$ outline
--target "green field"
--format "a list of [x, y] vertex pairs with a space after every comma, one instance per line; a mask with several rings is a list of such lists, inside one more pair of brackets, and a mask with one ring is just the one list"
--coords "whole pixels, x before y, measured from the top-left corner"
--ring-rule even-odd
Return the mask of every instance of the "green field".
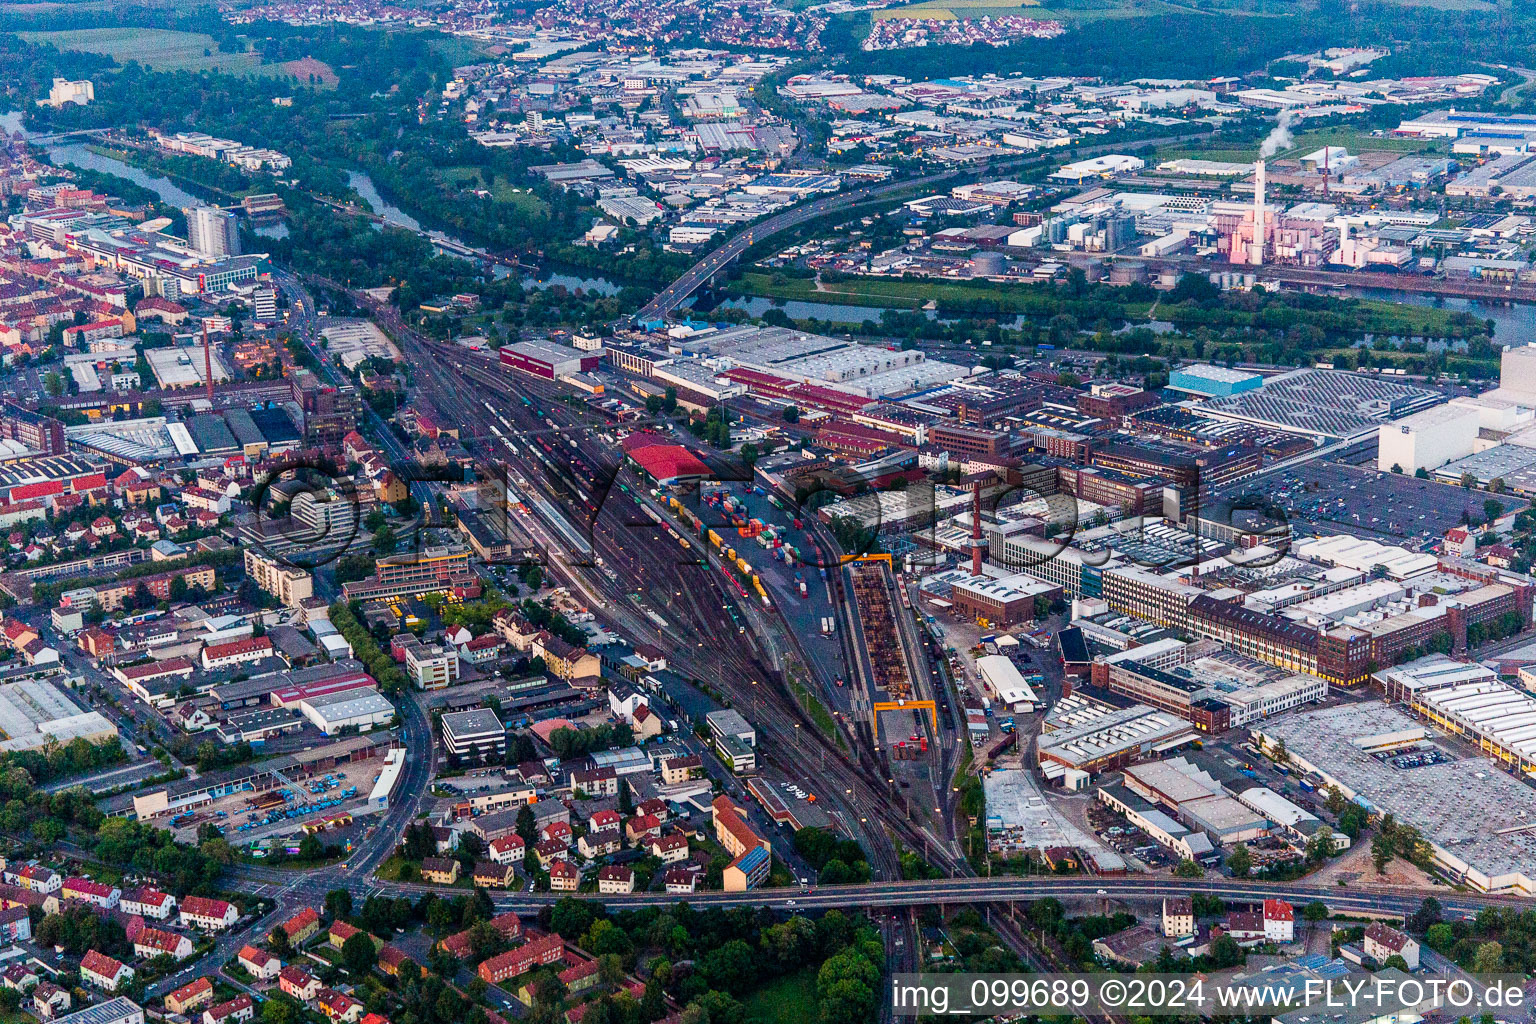
[[815, 971], [808, 969], [778, 979], [752, 993], [745, 1001], [747, 1024], [796, 1024], [813, 1019], [817, 1000]]
[[1352, 154], [1374, 151], [1401, 153], [1415, 153], [1448, 152], [1448, 145], [1445, 140], [1431, 140], [1373, 136], [1367, 131], [1346, 125], [1342, 125], [1296, 134], [1293, 147], [1280, 156], [1292, 158], [1312, 152], [1326, 145], [1345, 147]]
[[215, 40], [206, 34], [137, 27], [104, 28], [17, 33], [28, 42], [50, 44], [61, 50], [75, 50], [109, 55], [119, 62], [135, 61], [159, 71], [187, 70], [191, 71], [212, 70], [234, 73], [278, 73], [262, 67], [260, 55], [255, 53], [220, 53]]
[[[539, 214], [547, 212], [547, 204], [535, 194], [526, 189], [515, 190], [516, 186], [501, 178], [497, 178], [491, 194], [495, 202], [514, 205], [530, 213]], [[466, 188], [484, 188], [484, 182], [479, 168], [470, 166], [451, 166], [442, 169], [441, 173], [447, 181], [456, 183]]]

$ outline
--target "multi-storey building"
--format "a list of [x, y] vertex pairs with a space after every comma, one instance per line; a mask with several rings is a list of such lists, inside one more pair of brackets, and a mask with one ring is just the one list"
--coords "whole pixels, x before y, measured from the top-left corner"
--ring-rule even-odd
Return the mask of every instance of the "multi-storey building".
[[1190, 604], [1205, 593], [1198, 588], [1135, 566], [1125, 565], [1105, 569], [1102, 574], [1102, 597], [1111, 609], [1160, 625], [1183, 631], [1188, 629]]
[[267, 555], [248, 548], [244, 552], [244, 565], [247, 576], [260, 588], [276, 597], [287, 607], [298, 608], [302, 601], [313, 595], [313, 576], [308, 572], [295, 566], [286, 565]]

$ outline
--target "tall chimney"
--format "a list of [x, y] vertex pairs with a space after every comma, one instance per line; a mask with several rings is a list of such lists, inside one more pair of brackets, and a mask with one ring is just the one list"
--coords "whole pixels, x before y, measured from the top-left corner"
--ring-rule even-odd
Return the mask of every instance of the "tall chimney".
[[1256, 163], [1255, 171], [1254, 226], [1253, 246], [1251, 263], [1261, 265], [1263, 261], [1265, 238], [1264, 213], [1265, 201], [1265, 177], [1266, 167], [1265, 160], [1261, 158]]
[[981, 520], [981, 483], [979, 479], [973, 481], [972, 524], [972, 572], [974, 576], [981, 576], [982, 570], [981, 541], [982, 537]]
[[205, 353], [205, 373], [206, 395], [211, 407], [214, 400], [214, 392], [211, 362], [211, 352], [206, 318], [203, 322], [203, 338]]

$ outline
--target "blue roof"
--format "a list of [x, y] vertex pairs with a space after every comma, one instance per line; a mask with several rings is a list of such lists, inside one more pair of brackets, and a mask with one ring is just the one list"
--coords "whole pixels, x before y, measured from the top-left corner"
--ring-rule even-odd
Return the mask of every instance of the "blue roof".
[[736, 866], [744, 873], [750, 874], [755, 869], [764, 863], [769, 857], [768, 850], [761, 846], [756, 846], [744, 853], [738, 861]]

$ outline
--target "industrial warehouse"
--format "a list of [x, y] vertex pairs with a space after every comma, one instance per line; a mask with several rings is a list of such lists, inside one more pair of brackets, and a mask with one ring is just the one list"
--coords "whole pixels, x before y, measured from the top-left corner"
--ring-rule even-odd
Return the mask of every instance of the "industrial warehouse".
[[1431, 847], [1436, 863], [1453, 878], [1479, 891], [1536, 895], [1536, 834], [1529, 828], [1536, 819], [1536, 791], [1498, 768], [1485, 757], [1456, 754], [1426, 726], [1385, 703], [1370, 702], [1289, 714], [1254, 726], [1253, 736], [1267, 748], [1281, 743], [1297, 768], [1314, 774], [1375, 814], [1393, 814], [1398, 821], [1414, 826]]

